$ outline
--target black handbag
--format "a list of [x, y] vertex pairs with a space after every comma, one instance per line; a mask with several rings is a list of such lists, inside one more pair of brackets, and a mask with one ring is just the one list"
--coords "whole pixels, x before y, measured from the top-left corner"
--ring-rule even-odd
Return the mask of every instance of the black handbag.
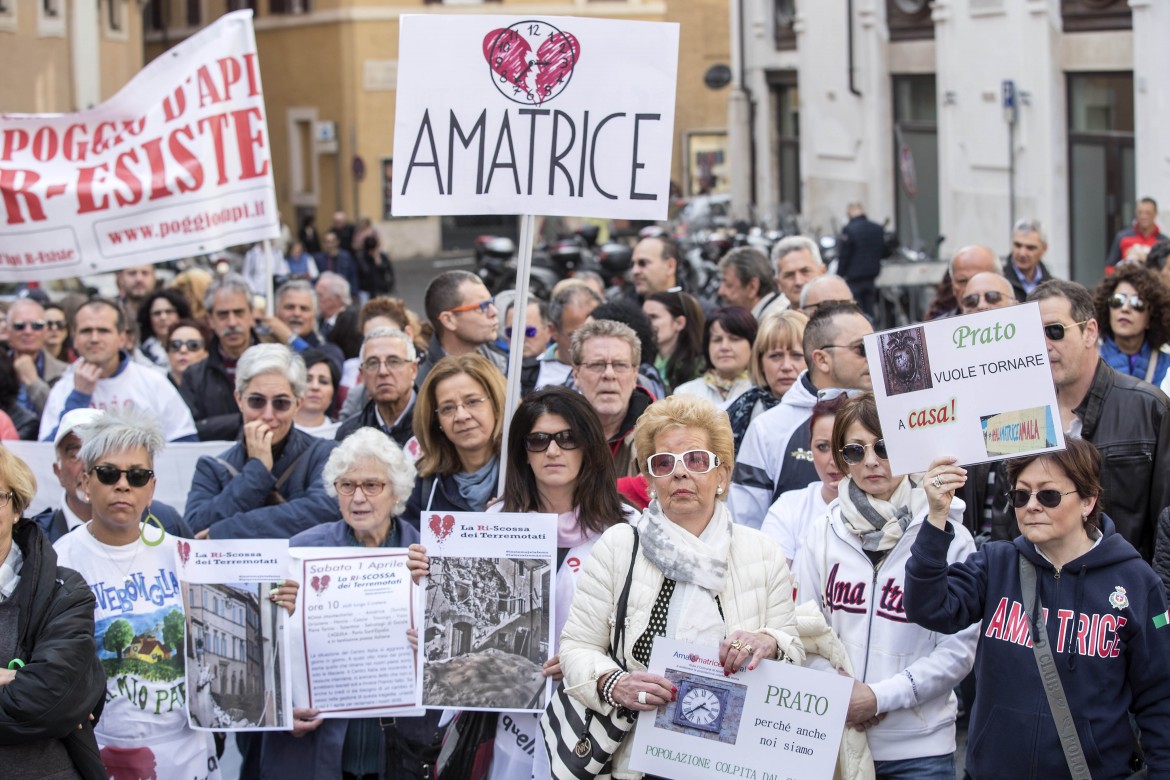
[[[614, 709], [608, 716], [595, 712], [568, 694], [562, 681], [555, 691], [540, 720], [540, 724], [551, 767], [551, 777], [555, 780], [589, 780], [610, 778], [612, 757], [635, 722], [634, 714], [623, 708]], [[632, 581], [632, 573], [639, 546], [638, 530], [631, 526], [634, 536], [630, 565], [616, 608], [615, 622], [609, 656], [621, 670], [626, 670], [626, 661], [615, 656], [624, 645], [628, 599]]]

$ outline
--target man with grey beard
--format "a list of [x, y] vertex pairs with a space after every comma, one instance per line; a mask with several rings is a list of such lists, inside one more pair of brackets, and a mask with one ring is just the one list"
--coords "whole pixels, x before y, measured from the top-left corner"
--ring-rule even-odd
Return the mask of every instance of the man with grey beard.
[[[55, 542], [62, 536], [92, 520], [92, 507], [83, 486], [85, 475], [84, 464], [78, 456], [82, 443], [76, 429], [104, 416], [105, 412], [99, 409], [81, 408], [66, 413], [62, 418], [54, 439], [56, 458], [52, 468], [64, 492], [62, 502], [58, 508], [47, 508], [32, 518], [51, 542]], [[143, 522], [148, 515], [154, 515], [161, 523], [165, 532], [181, 537], [192, 538], [192, 533], [177, 511], [172, 507], [159, 501], [152, 501], [143, 516]]]

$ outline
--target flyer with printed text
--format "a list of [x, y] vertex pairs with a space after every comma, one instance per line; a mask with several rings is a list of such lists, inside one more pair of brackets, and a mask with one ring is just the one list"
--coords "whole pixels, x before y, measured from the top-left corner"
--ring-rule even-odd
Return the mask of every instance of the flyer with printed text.
[[935, 458], [952, 455], [963, 465], [999, 460], [1029, 453], [1064, 449], [1065, 444], [1038, 303], [1027, 303], [1007, 308], [944, 319], [865, 336], [865, 343], [879, 416], [893, 474], [924, 473]]
[[551, 691], [551, 680], [543, 675], [543, 665], [554, 653], [553, 630], [555, 622], [552, 586], [556, 560], [556, 515], [532, 513], [430, 513], [421, 517], [421, 536], [431, 563], [424, 587], [423, 625], [420, 640], [420, 682], [417, 701], [426, 708], [455, 707], [466, 710], [543, 712]]
[[183, 540], [176, 543], [176, 564], [186, 609], [186, 666], [189, 724], [196, 729], [223, 731], [289, 730], [293, 726], [286, 609], [268, 600], [269, 591], [285, 579], [289, 563], [288, 540]]
[[298, 610], [293, 621], [294, 699], [320, 711], [320, 717], [397, 717], [423, 713], [415, 707], [416, 675], [415, 654], [408, 642], [406, 630], [415, 627], [414, 587], [406, 566], [407, 550], [392, 548], [312, 548], [292, 548], [290, 552], [299, 583]]
[[714, 777], [756, 778], [760, 780], [815, 780], [832, 778], [852, 688], [852, 678], [775, 661], [765, 661], [749, 673], [745, 667], [725, 677], [716, 645], [694, 645], [659, 637], [654, 643], [648, 671], [667, 677], [678, 690], [675, 701], [639, 714], [634, 734], [629, 768], [677, 780], [707, 780]]

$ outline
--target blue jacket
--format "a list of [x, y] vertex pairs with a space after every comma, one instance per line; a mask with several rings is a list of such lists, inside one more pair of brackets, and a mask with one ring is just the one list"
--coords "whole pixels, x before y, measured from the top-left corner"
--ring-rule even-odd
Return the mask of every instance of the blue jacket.
[[[330, 523], [323, 523], [296, 534], [289, 541], [290, 547], [341, 547], [352, 546], [353, 542], [344, 519], [340, 519]], [[418, 529], [396, 517], [393, 522], [400, 537], [397, 544], [386, 546], [405, 547], [420, 542], [420, 534]]]
[[1102, 514], [1103, 538], [1097, 546], [1058, 572], [1025, 538], [987, 543], [963, 562], [946, 566], [946, 552], [954, 533], [924, 523], [914, 544], [906, 572], [904, 603], [908, 619], [930, 630], [953, 633], [979, 621], [981, 625], [975, 668], [977, 691], [970, 723], [966, 767], [971, 777], [1052, 780], [1070, 777], [1031, 645], [1030, 628], [1037, 604], [1023, 604], [1017, 557], [1022, 554], [1037, 567], [1038, 599], [1047, 613], [1047, 630], [1059, 673], [1091, 774], [1096, 780], [1121, 780], [1129, 775], [1132, 740], [1128, 711], [1134, 712], [1152, 779], [1170, 777], [1170, 626], [1155, 628], [1154, 618], [1165, 613], [1167, 605], [1162, 584], [1132, 546], [1115, 529], [1111, 520]]
[[1170, 354], [1152, 350], [1148, 341], [1144, 341], [1138, 353], [1131, 355], [1122, 352], [1112, 337], [1107, 336], [1102, 339], [1100, 350], [1100, 356], [1112, 369], [1145, 381], [1152, 353], [1157, 360], [1152, 377], [1148, 381], [1156, 387], [1160, 386], [1170, 366]]
[[[270, 473], [257, 459], [247, 459], [244, 442], [238, 443], [217, 457], [203, 456], [198, 460], [184, 516], [191, 529], [196, 533], [209, 528], [211, 537], [216, 539], [251, 538], [288, 538], [319, 523], [331, 521], [339, 515], [336, 500], [327, 494], [322, 479], [322, 469], [337, 442], [322, 439], [292, 428], [283, 451]], [[290, 467], [294, 470], [279, 490], [285, 502], [269, 505], [268, 498], [278, 479]], [[231, 466], [231, 471], [220, 460]]]

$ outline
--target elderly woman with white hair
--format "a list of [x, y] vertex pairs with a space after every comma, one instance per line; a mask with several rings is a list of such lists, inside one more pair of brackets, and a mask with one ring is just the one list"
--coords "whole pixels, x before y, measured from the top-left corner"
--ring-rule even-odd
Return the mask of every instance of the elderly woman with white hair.
[[336, 444], [295, 429], [292, 423], [305, 395], [306, 369], [302, 358], [283, 345], [261, 344], [246, 350], [237, 364], [235, 399], [245, 421], [240, 442], [218, 456], [204, 456], [199, 459], [183, 516], [198, 538], [288, 538], [336, 515], [336, 506], [321, 479], [322, 469]]
[[[423, 717], [399, 720], [319, 718], [317, 710], [304, 706], [298, 691], [294, 692], [294, 730], [290, 733], [268, 732], [263, 735], [260, 765], [261, 779], [295, 777], [328, 780], [345, 777], [369, 779], [412, 777], [422, 768], [409, 763], [429, 748], [436, 755], [439, 745], [438, 711]], [[334, 522], [317, 525], [294, 536], [289, 542], [292, 547], [337, 547], [402, 548], [419, 541], [419, 531], [398, 518], [413, 488], [417, 472], [410, 458], [385, 434], [374, 428], [362, 428], [345, 439], [332, 453], [324, 466], [323, 479], [327, 492], [335, 497], [342, 517]], [[409, 749], [402, 749], [404, 739]]]

